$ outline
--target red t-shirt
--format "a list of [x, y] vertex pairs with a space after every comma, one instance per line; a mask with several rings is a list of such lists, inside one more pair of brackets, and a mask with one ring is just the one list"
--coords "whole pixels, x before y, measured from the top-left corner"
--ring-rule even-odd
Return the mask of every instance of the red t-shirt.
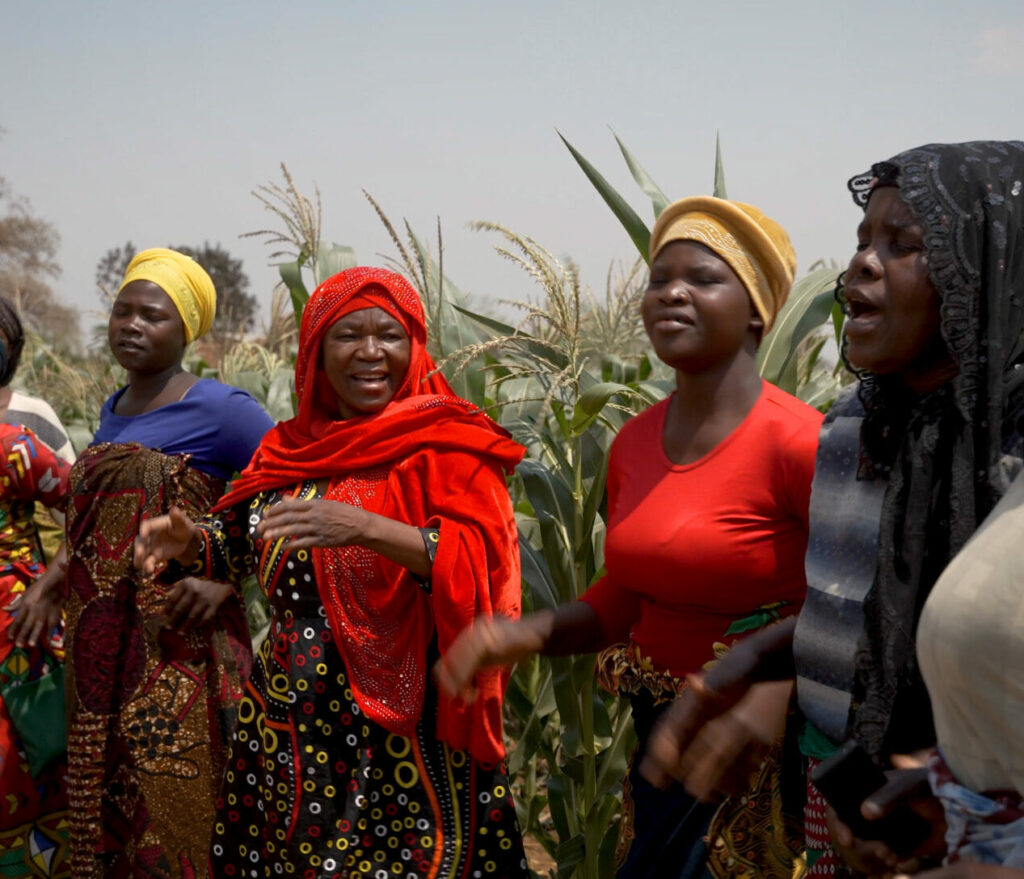
[[807, 591], [804, 564], [808, 527], [808, 506], [819, 428], [824, 417], [816, 410], [765, 382], [759, 399], [740, 425], [706, 456], [691, 464], [675, 465], [666, 456], [662, 439], [670, 398], [631, 419], [619, 433], [610, 450], [608, 482], [609, 521], [605, 549], [606, 575], [582, 596], [597, 611], [607, 644], [631, 639], [658, 668], [679, 676], [698, 669], [713, 658], [714, 642], [732, 643], [737, 638], [724, 636], [730, 625], [768, 603], [786, 601], [783, 616], [797, 612]]

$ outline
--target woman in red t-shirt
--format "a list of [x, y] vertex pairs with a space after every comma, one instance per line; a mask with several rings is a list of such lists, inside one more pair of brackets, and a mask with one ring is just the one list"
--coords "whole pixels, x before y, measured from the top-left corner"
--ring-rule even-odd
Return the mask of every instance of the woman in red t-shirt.
[[[691, 197], [672, 204], [659, 217], [652, 233], [650, 282], [641, 304], [644, 324], [657, 356], [676, 371], [676, 393], [627, 422], [610, 449], [605, 573], [578, 602], [516, 621], [482, 618], [464, 632], [447, 653], [440, 669], [441, 686], [451, 693], [469, 693], [475, 672], [486, 666], [511, 664], [538, 652], [551, 655], [600, 651], [597, 670], [602, 684], [630, 698], [640, 744], [625, 784], [618, 876], [699, 876], [719, 865], [719, 875], [740, 875], [752, 839], [785, 851], [784, 829], [769, 790], [722, 807], [708, 848], [703, 842], [718, 805], [700, 800], [719, 799], [729, 788], [733, 758], [752, 738], [750, 715], [774, 717], [780, 735], [790, 694], [788, 685], [763, 687], [710, 731], [690, 791], [655, 789], [636, 773], [654, 719], [686, 685], [686, 677], [712, 662], [744, 633], [798, 610], [804, 597], [808, 502], [821, 414], [762, 380], [755, 365], [756, 349], [788, 296], [796, 258], [784, 229], [753, 207], [712, 197]], [[792, 864], [778, 861], [779, 875], [790, 875]]]

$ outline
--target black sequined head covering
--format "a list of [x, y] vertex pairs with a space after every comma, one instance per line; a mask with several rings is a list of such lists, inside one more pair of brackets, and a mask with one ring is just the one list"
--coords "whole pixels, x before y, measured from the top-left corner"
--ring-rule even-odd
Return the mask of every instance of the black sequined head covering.
[[853, 720], [855, 736], [877, 757], [934, 743], [928, 698], [915, 661], [914, 642], [918, 617], [930, 589], [949, 560], [960, 550], [1008, 487], [1022, 458], [1020, 418], [1024, 401], [1024, 142], [981, 141], [957, 144], [931, 144], [904, 152], [849, 181], [856, 202], [866, 207], [873, 186], [893, 184], [923, 229], [929, 275], [941, 299], [941, 332], [948, 351], [960, 370], [955, 379], [936, 391], [919, 396], [911, 393], [897, 376], [862, 375], [860, 394], [866, 411], [862, 429], [862, 475], [888, 476], [879, 530], [879, 561], [875, 580], [865, 602], [866, 629], [858, 651]]

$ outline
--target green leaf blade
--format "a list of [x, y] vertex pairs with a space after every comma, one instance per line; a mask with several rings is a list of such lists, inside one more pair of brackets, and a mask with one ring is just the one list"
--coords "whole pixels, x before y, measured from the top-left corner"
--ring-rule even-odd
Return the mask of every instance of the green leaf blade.
[[289, 291], [294, 311], [296, 325], [301, 328], [301, 319], [305, 305], [309, 298], [309, 294], [303, 281], [301, 272], [303, 260], [301, 258], [293, 262], [278, 265], [278, 270], [283, 282]]
[[833, 293], [837, 274], [835, 268], [819, 268], [806, 275], [794, 284], [788, 300], [778, 316], [772, 329], [763, 341], [758, 351], [756, 362], [761, 376], [789, 393], [795, 394], [797, 381], [797, 350], [801, 341], [810, 331], [823, 324], [830, 317], [834, 300]]
[[669, 203], [669, 199], [641, 165], [632, 153], [614, 131], [612, 132], [633, 177], [642, 190], [651, 200], [655, 218], [656, 219]]
[[728, 199], [725, 181], [724, 169], [722, 161], [720, 138], [720, 134], [716, 131], [716, 151], [713, 196], [719, 198], [724, 199]]
[[588, 160], [573, 147], [559, 131], [558, 135], [595, 188], [623, 226], [643, 259], [649, 263], [650, 230], [639, 216], [625, 200], [607, 181]]

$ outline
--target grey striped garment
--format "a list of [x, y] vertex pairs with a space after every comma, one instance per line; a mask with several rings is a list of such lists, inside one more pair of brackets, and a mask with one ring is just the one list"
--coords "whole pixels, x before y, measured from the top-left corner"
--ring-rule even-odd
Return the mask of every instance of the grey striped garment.
[[855, 385], [845, 388], [829, 412], [821, 430], [810, 499], [808, 548], [805, 562], [808, 590], [795, 632], [794, 647], [799, 707], [808, 720], [838, 744], [848, 737], [855, 657], [864, 626], [863, 603], [876, 574], [879, 522], [887, 479], [857, 480], [863, 410]]
[[0, 414], [0, 423], [25, 426], [36, 434], [42, 442], [57, 455], [70, 463], [74, 462], [76, 456], [65, 428], [52, 408], [44, 401], [17, 391], [12, 391], [10, 403], [5, 411]]

